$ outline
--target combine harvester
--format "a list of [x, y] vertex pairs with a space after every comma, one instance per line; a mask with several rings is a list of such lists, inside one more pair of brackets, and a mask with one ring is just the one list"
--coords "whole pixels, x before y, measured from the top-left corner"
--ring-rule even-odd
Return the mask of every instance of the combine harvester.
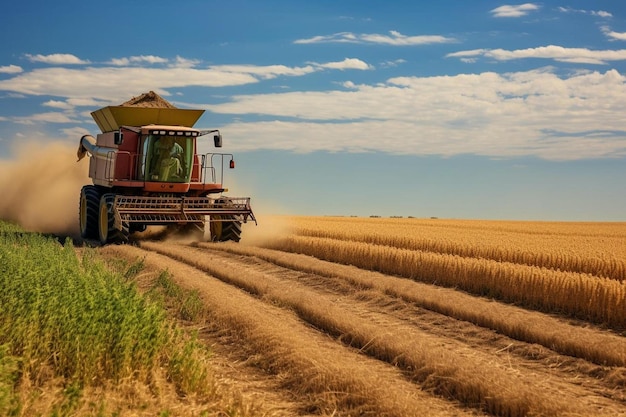
[[[82, 187], [80, 198], [79, 218], [81, 235], [84, 239], [97, 240], [102, 244], [127, 242], [133, 232], [144, 231], [149, 225], [160, 225], [174, 231], [201, 231], [213, 241], [240, 241], [241, 225], [250, 219], [256, 222], [248, 197], [228, 197], [222, 194], [228, 190], [222, 186], [225, 162], [234, 169], [233, 154], [214, 153], [198, 154], [197, 139], [212, 133], [215, 147], [222, 147], [222, 137], [218, 130], [204, 131], [192, 128], [205, 110], [177, 109], [152, 91], [119, 106], [109, 106], [90, 113], [102, 132], [96, 136], [86, 135], [81, 138], [77, 154], [79, 162], [86, 154], [90, 155], [89, 175], [94, 184]], [[206, 223], [209, 229], [204, 232]]]

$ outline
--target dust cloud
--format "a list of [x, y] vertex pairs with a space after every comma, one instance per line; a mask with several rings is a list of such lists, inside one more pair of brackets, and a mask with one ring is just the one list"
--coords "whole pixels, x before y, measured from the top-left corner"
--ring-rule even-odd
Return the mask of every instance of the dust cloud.
[[[250, 220], [246, 223], [242, 225], [241, 244], [253, 246], [262, 246], [276, 239], [282, 238], [290, 234], [291, 228], [291, 222], [289, 217], [285, 216], [271, 215], [267, 215], [255, 213], [257, 224]], [[196, 230], [178, 231], [171, 231], [162, 226], [151, 226], [144, 232], [133, 235], [137, 240], [155, 240], [172, 243], [189, 244], [197, 242], [206, 242], [211, 240], [211, 236], [209, 230], [209, 224], [210, 216], [207, 216], [207, 222], [204, 233]]]
[[284, 237], [290, 234], [293, 226], [292, 222], [288, 216], [271, 215], [255, 213], [258, 225], [255, 225], [253, 221], [242, 225], [242, 236], [241, 243], [243, 244], [255, 246], [260, 246], [273, 240]]
[[[35, 141], [21, 143], [15, 147], [9, 159], [0, 160], [0, 219], [15, 222], [28, 231], [78, 237], [79, 233], [78, 216], [80, 192], [83, 185], [92, 183], [88, 175], [89, 165], [88, 158], [77, 163], [76, 152], [78, 145], [59, 141], [46, 143]], [[288, 235], [291, 229], [289, 216], [268, 214], [287, 211], [282, 207], [278, 207], [275, 201], [253, 198], [252, 207], [259, 225], [249, 222], [243, 225], [241, 243], [255, 245]], [[163, 238], [179, 240], [203, 240], [195, 234], [188, 236], [183, 234], [163, 236], [163, 228], [151, 227], [147, 233], [135, 236], [140, 239]], [[229, 194], [233, 196], [250, 195], [235, 185], [232, 189], [237, 191]]]
[[19, 144], [14, 150], [10, 160], [0, 160], [0, 219], [11, 221], [19, 224], [27, 231], [73, 236], [79, 236], [78, 216], [80, 192], [82, 186], [91, 183], [88, 174], [89, 162], [85, 160], [78, 163], [75, 158], [78, 142], [74, 145], [64, 142], [55, 142], [45, 143], [32, 141]]
[[270, 242], [273, 240], [282, 238], [291, 234], [293, 227], [293, 212], [286, 204], [287, 199], [282, 200], [273, 195], [261, 195], [258, 190], [242, 179], [236, 180], [229, 176], [224, 179], [224, 185], [229, 191], [226, 196], [235, 197], [251, 197], [250, 205], [257, 220], [257, 224], [253, 221], [248, 220], [248, 222], [242, 225], [242, 231], [240, 243], [255, 246]]

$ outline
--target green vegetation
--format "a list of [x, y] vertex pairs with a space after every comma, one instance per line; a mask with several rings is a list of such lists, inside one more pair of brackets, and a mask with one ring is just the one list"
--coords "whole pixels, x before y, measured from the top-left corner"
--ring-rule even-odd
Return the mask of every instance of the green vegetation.
[[157, 278], [154, 286], [149, 294], [154, 298], [165, 301], [167, 305], [168, 310], [173, 311], [178, 318], [182, 320], [194, 322], [201, 321], [206, 311], [201, 299], [197, 290], [185, 290], [179, 287], [172, 279], [170, 275], [167, 271], [162, 271]]
[[107, 379], [122, 379], [138, 372], [145, 375], [156, 366], [159, 353], [168, 341], [167, 329], [164, 312], [156, 305], [147, 303], [133, 287], [119, 279], [88, 255], [79, 260], [69, 239], [62, 245], [52, 238], [36, 234], [5, 232], [0, 234], [0, 260], [3, 270], [0, 279], [0, 303], [3, 307], [0, 313], [0, 344], [8, 346], [10, 353], [21, 358], [20, 373], [34, 375], [44, 366], [51, 366], [54, 375], [85, 383]]
[[[53, 379], [62, 380], [64, 400], [60, 408], [49, 410], [54, 415], [65, 415], [78, 407], [83, 390], [87, 387], [111, 385], [131, 379], [149, 385], [160, 368], [166, 369], [167, 378], [181, 395], [195, 394], [206, 397], [214, 389], [207, 362], [208, 353], [202, 344], [168, 320], [164, 304], [151, 297], [142, 296], [131, 279], [143, 269], [143, 263], [139, 260], [121, 272], [112, 271], [99, 261], [93, 249], [85, 249], [79, 258], [69, 238], [62, 244], [53, 237], [23, 231], [13, 224], [0, 222], [0, 339], [0, 415], [21, 415], [25, 409], [18, 391], [20, 386], [40, 386]], [[202, 304], [196, 294], [182, 292], [169, 280], [170, 292], [183, 300], [178, 315], [187, 319], [196, 319], [203, 314]], [[155, 285], [163, 286], [168, 277], [165, 271]]]
[[0, 415], [4, 415], [8, 413], [8, 411], [15, 409], [17, 402], [13, 391], [13, 387], [17, 374], [17, 362], [16, 358], [10, 356], [8, 350], [7, 346], [0, 346]]

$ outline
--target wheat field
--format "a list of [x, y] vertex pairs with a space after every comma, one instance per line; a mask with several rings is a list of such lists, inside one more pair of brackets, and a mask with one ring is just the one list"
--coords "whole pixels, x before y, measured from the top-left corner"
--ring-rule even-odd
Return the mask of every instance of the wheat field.
[[[196, 294], [207, 313], [200, 324], [202, 341], [236, 358], [228, 363], [229, 369], [239, 362], [263, 374], [264, 387], [256, 390], [246, 383], [243, 389], [261, 395], [261, 409], [273, 409], [276, 400], [286, 415], [400, 415], [490, 415], [499, 416], [622, 415], [626, 401], [624, 397], [626, 352], [622, 321], [624, 280], [606, 271], [620, 271], [622, 225], [596, 224], [452, 221], [429, 219], [288, 218], [282, 217], [274, 223], [261, 218], [261, 228], [271, 229], [264, 239], [248, 239], [235, 243], [145, 239], [136, 246], [110, 246], [99, 252], [112, 259], [141, 260], [149, 269], [166, 270], [174, 283]], [[583, 259], [597, 258], [600, 266], [594, 271]], [[240, 376], [259, 380], [242, 370]]]
[[292, 232], [284, 237], [263, 243], [265, 247], [310, 255], [322, 259], [448, 287], [458, 288], [473, 294], [486, 296], [546, 312], [557, 313], [601, 324], [620, 330], [626, 327], [626, 223], [527, 222], [424, 219], [397, 219], [330, 217], [295, 217], [290, 220], [293, 225]]

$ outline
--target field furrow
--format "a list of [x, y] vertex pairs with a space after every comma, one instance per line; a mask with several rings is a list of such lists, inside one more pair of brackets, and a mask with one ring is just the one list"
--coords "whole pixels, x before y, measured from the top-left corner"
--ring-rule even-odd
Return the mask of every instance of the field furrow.
[[481, 327], [491, 329], [514, 339], [534, 344], [539, 344], [562, 354], [581, 358], [600, 365], [626, 366], [626, 338], [589, 325], [585, 322], [573, 322], [542, 313], [494, 301], [486, 298], [476, 297], [461, 291], [427, 284], [321, 260], [309, 256], [256, 247], [232, 244], [216, 245], [200, 243], [199, 247], [215, 249], [241, 255], [256, 257], [280, 266], [334, 279], [324, 281], [323, 285], [327, 286], [334, 281], [350, 284], [349, 292], [358, 289], [375, 291], [441, 314], [472, 323]]
[[[337, 290], [324, 275], [304, 279], [301, 268], [287, 269], [273, 265], [258, 265], [258, 258], [215, 253], [205, 248], [197, 249], [179, 245], [143, 242], [141, 247], [175, 258], [169, 263], [182, 262], [254, 295], [256, 299], [297, 313], [302, 325], [311, 325], [334, 338], [332, 349], [342, 352], [358, 347], [362, 360], [366, 355], [400, 368], [405, 376], [397, 378], [405, 383], [404, 377], [415, 382], [413, 390], [421, 393], [427, 391], [436, 395], [430, 399], [447, 398], [453, 404], [459, 402], [472, 409], [496, 415], [564, 415], [568, 414], [613, 415], [623, 411], [623, 398], [615, 394], [623, 374], [623, 367], [605, 368], [607, 380], [580, 373], [570, 380], [575, 369], [584, 369], [583, 363], [551, 369], [545, 363], [567, 360], [554, 353], [542, 352], [543, 362], [530, 360], [522, 351], [531, 352], [530, 346], [522, 347], [499, 339], [493, 331], [467, 327], [473, 325], [447, 317], [433, 319], [432, 312], [421, 313], [410, 305], [404, 313], [396, 301], [375, 298], [387, 296], [384, 291], [369, 286], [377, 295]], [[592, 368], [600, 369], [598, 365], [586, 364]], [[220, 249], [228, 245], [214, 245]], [[469, 337], [457, 337], [462, 333]]]
[[306, 254], [329, 261], [414, 279], [418, 281], [462, 289], [477, 295], [483, 295], [547, 312], [564, 314], [596, 323], [603, 323], [615, 329], [626, 329], [626, 317], [623, 313], [626, 308], [626, 282], [584, 274], [554, 270], [481, 258], [466, 258], [455, 255], [402, 249], [362, 242], [292, 235], [282, 239], [266, 243], [266, 247], [283, 251]]
[[[182, 262], [168, 257], [132, 247], [112, 248], [109, 253], [128, 258], [145, 258], [144, 263], [169, 271], [177, 282], [184, 287], [196, 289], [211, 312], [211, 320], [234, 339], [231, 349], [246, 349], [254, 364], [281, 381], [282, 387], [300, 400], [302, 405], [301, 414], [405, 416], [410, 415], [434, 415], [451, 416], [476, 415], [477, 411], [465, 410], [457, 404], [442, 400], [423, 391], [407, 380], [397, 368], [360, 354], [355, 350], [344, 347], [300, 320], [291, 311], [252, 296], [235, 286], [222, 282], [198, 268], [192, 257]], [[232, 265], [228, 268], [245, 276], [245, 271], [237, 265]], [[190, 254], [189, 248], [182, 247], [176, 249]], [[158, 244], [148, 244], [149, 249], [157, 249]], [[195, 254], [195, 260], [204, 258]]]

